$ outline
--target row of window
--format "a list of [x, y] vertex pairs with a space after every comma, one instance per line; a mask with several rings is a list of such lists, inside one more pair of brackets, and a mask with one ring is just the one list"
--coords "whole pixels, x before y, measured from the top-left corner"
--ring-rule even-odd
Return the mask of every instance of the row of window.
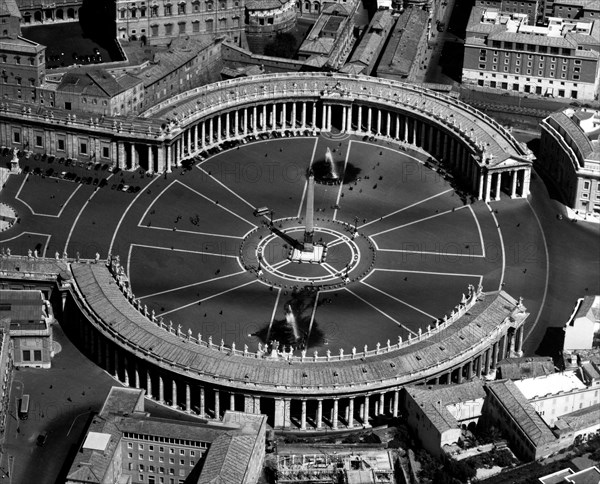
[[141, 440], [150, 442], [154, 442], [165, 443], [190, 447], [206, 448], [207, 446], [206, 442], [184, 439], [175, 438], [151, 435], [147, 434], [141, 434], [130, 432], [124, 432], [123, 436], [126, 438], [136, 440]]
[[549, 47], [544, 45], [530, 44], [526, 44], [517, 42], [506, 41], [502, 41], [492, 40], [492, 47], [497, 48], [503, 48], [511, 50], [545, 53], [557, 54], [561, 54], [567, 56], [572, 55], [572, 49], [566, 48], [553, 47]]
[[[40, 350], [22, 350], [22, 361], [31, 362], [31, 361], [36, 362], [41, 362], [42, 360], [42, 351]], [[32, 358], [33, 355], [33, 360]]]
[[[14, 79], [14, 84], [19, 85], [23, 85], [22, 81], [23, 81], [21, 77], [17, 75]], [[4, 85], [9, 83], [9, 79], [7, 75], [5, 73], [2, 77], [2, 81]], [[29, 86], [31, 87], [35, 87], [35, 79], [33, 78], [29, 78]]]
[[[521, 53], [516, 53], [503, 51], [505, 57], [511, 58], [514, 55], [516, 59], [521, 59]], [[488, 51], [487, 49], [480, 49], [480, 60], [485, 60], [487, 55]], [[574, 65], [579, 66], [583, 62], [579, 59], [574, 59]], [[540, 62], [546, 61], [546, 56], [543, 55], [539, 55], [538, 58]], [[527, 54], [527, 59], [530, 60], [534, 59], [534, 54]], [[557, 62], [557, 57], [550, 57], [550, 62]], [[494, 49], [493, 54], [495, 57], [499, 55], [499, 51]], [[565, 58], [561, 58], [563, 63], [567, 63], [569, 59]]]
[[[57, 144], [57, 151], [64, 152], [66, 148], [66, 139], [60, 135], [56, 140]], [[79, 153], [83, 155], [88, 155], [88, 140], [80, 140], [79, 145]], [[43, 136], [39, 134], [36, 134], [34, 140], [36, 148], [43, 148]], [[110, 150], [109, 146], [102, 146], [101, 151], [101, 157], [106, 159], [110, 158]], [[17, 144], [21, 144], [22, 140], [20, 131], [13, 131], [13, 142]], [[35, 359], [33, 361], [41, 361], [41, 354], [39, 360]], [[31, 360], [26, 360], [24, 355], [24, 361], [29, 361]]]
[[[537, 70], [537, 77], [557, 77], [557, 73], [551, 70], [546, 74], [544, 74], [544, 70]], [[532, 69], [527, 69], [523, 72], [521, 72], [521, 68], [517, 66], [513, 69], [515, 74], [520, 74], [535, 75]], [[562, 68], [564, 72], [560, 73], [560, 79], [567, 79], [567, 75], [566, 68]], [[571, 79], [574, 80], [580, 80], [580, 74], [572, 74]], [[484, 64], [479, 64], [479, 70], [488, 70], [487, 66]], [[503, 72], [511, 72], [509, 66], [503, 66]], [[495, 65], [492, 65], [491, 70], [496, 72], [499, 68]], [[527, 67], [532, 67], [529, 62]], [[544, 68], [540, 64], [540, 69]]]
[[[177, 5], [175, 10], [172, 5], [164, 5], [162, 16], [183, 15], [190, 13], [197, 13], [201, 12], [199, 1], [195, 1], [192, 5], [191, 12], [188, 12], [186, 4], [182, 3]], [[134, 6], [128, 9], [122, 7], [119, 12], [119, 19], [136, 18], [146, 18], [147, 14], [147, 9], [144, 7], [138, 8]], [[161, 16], [159, 12], [159, 6], [152, 6], [150, 9], [150, 17], [155, 18]], [[214, 8], [214, 3], [212, 0], [204, 1], [205, 5], [205, 11], [212, 11]], [[220, 2], [217, 7], [222, 10], [226, 10], [228, 7], [226, 2]], [[232, 5], [235, 7], [239, 7], [239, 1], [235, 0]]]
[[[542, 86], [538, 86], [524, 85], [522, 91], [519, 83], [514, 83], [494, 81], [484, 81], [483, 79], [479, 79], [477, 85], [484, 87], [496, 88], [506, 90], [511, 90], [517, 92], [522, 92], [543, 95], [547, 94]], [[557, 97], [563, 98], [567, 97], [567, 91], [564, 89], [557, 89], [556, 91], [552, 91], [553, 96], [555, 93]], [[573, 99], [577, 99], [578, 95], [578, 91], [571, 89], [569, 98]]]
[[[16, 55], [12, 56], [12, 58], [5, 54], [1, 54], [0, 57], [0, 63], [11, 63], [11, 61], [14, 61], [14, 64], [19, 65], [27, 65], [27, 64], [31, 66], [35, 65], [35, 56], [26, 56]], [[43, 55], [40, 55], [39, 62], [42, 63], [43, 61]]]
[[[179, 466], [185, 466], [186, 464], [185, 459], [179, 459]], [[171, 465], [175, 465], [176, 463], [174, 458], [169, 458], [168, 463]], [[145, 470], [145, 465], [139, 463], [138, 468], [141, 472]], [[196, 462], [195, 460], [189, 460], [188, 465], [192, 467], [195, 466]], [[144, 454], [138, 454], [138, 460], [145, 460]], [[133, 453], [128, 453], [128, 458], [131, 460], [135, 459]], [[150, 465], [147, 469], [151, 472], [154, 472], [154, 465]], [[154, 462], [154, 456], [148, 456], [148, 462]], [[158, 460], [159, 463], [164, 463], [164, 457], [160, 456]], [[157, 472], [164, 473], [164, 467], [160, 467], [160, 470]], [[130, 471], [133, 464], [129, 463]]]

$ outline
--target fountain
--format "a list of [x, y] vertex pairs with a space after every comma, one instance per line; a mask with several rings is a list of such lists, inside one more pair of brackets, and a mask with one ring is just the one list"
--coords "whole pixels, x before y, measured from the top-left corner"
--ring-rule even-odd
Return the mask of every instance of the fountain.
[[295, 316], [293, 312], [290, 304], [287, 304], [285, 308], [285, 317], [287, 325], [292, 329], [293, 335], [296, 342], [300, 339], [300, 336]]
[[335, 162], [334, 162], [332, 153], [329, 147], [327, 147], [325, 157], [325, 161], [328, 165], [330, 170], [329, 177], [333, 180], [338, 180], [339, 176]]
[[318, 183], [332, 185], [338, 184], [342, 182], [338, 167], [333, 158], [332, 150], [328, 147], [327, 147], [324, 160], [321, 160], [314, 163], [311, 168], [315, 175], [315, 179]]

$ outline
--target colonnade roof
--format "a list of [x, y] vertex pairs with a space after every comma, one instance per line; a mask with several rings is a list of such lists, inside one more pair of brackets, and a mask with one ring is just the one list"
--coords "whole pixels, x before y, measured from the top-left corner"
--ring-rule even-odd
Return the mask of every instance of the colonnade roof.
[[71, 267], [76, 287], [97, 327], [125, 349], [142, 359], [147, 359], [168, 370], [178, 372], [191, 378], [251, 391], [304, 394], [328, 392], [333, 393], [355, 393], [407, 383], [453, 368], [490, 347], [508, 328], [521, 326], [528, 315], [515, 299], [503, 291], [484, 293], [467, 314], [440, 332], [397, 350], [363, 358], [357, 355], [355, 359], [337, 360], [333, 357], [328, 362], [296, 361], [292, 364], [283, 359], [260, 357], [250, 352], [248, 356], [232, 355], [229, 348], [220, 350], [188, 341], [184, 335], [177, 336], [153, 323], [133, 306], [124, 296], [107, 267], [102, 264], [73, 263]]
[[492, 168], [502, 165], [508, 158], [528, 165], [534, 160], [530, 150], [515, 140], [507, 129], [483, 113], [453, 97], [418, 86], [375, 77], [337, 73], [333, 76], [322, 73], [280, 73], [246, 77], [214, 83], [184, 92], [156, 105], [141, 115], [148, 118], [157, 117], [169, 120], [170, 135], [175, 135], [206, 118], [246, 106], [296, 101], [315, 101], [322, 100], [327, 103], [344, 105], [357, 104], [378, 107], [425, 119], [434, 124], [443, 125], [445, 130], [470, 143], [473, 151], [480, 157], [482, 164]]

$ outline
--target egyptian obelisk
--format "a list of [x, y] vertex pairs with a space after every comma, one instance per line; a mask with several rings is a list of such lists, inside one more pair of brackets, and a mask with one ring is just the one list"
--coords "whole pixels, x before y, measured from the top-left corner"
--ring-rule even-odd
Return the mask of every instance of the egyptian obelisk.
[[313, 252], [314, 248], [313, 242], [314, 230], [314, 175], [311, 169], [308, 178], [305, 223], [305, 229], [303, 245], [303, 252]]

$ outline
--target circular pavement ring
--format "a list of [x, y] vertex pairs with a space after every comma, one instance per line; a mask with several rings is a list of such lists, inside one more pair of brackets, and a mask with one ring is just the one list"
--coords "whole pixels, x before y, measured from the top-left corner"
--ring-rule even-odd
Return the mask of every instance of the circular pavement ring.
[[314, 237], [317, 244], [323, 244], [325, 253], [321, 262], [291, 262], [292, 243], [303, 239], [304, 227], [302, 219], [294, 218], [274, 220], [273, 229], [266, 223], [247, 234], [240, 248], [241, 263], [245, 270], [254, 272], [261, 281], [270, 286], [289, 288], [312, 288], [316, 290], [340, 287], [357, 282], [370, 273], [374, 265], [376, 257], [374, 246], [370, 239], [344, 222], [315, 218]]

